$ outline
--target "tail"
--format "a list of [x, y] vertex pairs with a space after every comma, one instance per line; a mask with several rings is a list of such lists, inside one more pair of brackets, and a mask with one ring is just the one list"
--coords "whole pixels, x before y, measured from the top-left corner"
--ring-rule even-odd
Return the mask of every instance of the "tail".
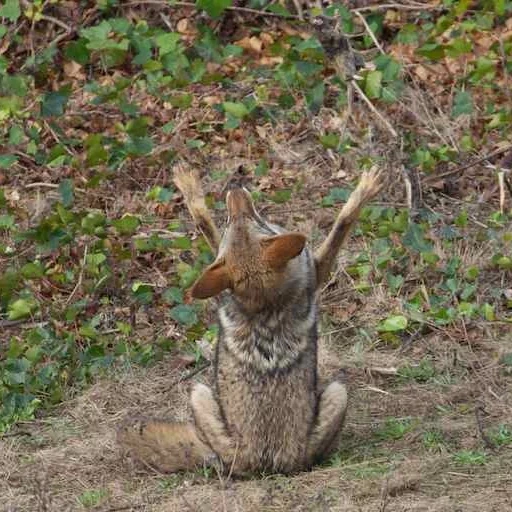
[[117, 431], [117, 440], [121, 447], [124, 454], [152, 469], [164, 473], [193, 470], [211, 464], [218, 459], [212, 450], [198, 438], [194, 425], [189, 423], [175, 423], [139, 418], [127, 420]]
[[327, 279], [331, 271], [338, 253], [341, 247], [345, 241], [353, 225], [356, 221], [362, 208], [379, 192], [382, 187], [382, 174], [376, 168], [372, 168], [369, 172], [364, 172], [357, 187], [352, 193], [340, 213], [328, 236], [315, 253], [315, 262], [317, 274], [317, 288], [323, 284]]
[[197, 227], [202, 233], [213, 252], [217, 253], [220, 242], [220, 235], [205, 203], [204, 194], [199, 180], [196, 174], [191, 171], [186, 171], [181, 164], [176, 164], [174, 168], [174, 182], [183, 195], [187, 206], [195, 222]]

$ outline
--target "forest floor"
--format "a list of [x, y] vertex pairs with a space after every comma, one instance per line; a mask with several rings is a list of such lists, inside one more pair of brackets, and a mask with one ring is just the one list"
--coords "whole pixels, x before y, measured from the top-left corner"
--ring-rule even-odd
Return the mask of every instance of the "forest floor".
[[[308, 81], [309, 91], [291, 91], [257, 67], [283, 65], [267, 46], [285, 36], [298, 37], [289, 43], [298, 53], [307, 36], [282, 22], [228, 36], [247, 52], [223, 64], [208, 62], [207, 73], [227, 73], [233, 81], [226, 87], [214, 81], [172, 84], [180, 93], [166, 100], [153, 91], [149, 73], [113, 93], [120, 80], [134, 74], [125, 61], [108, 68], [59, 56], [64, 75], [52, 76], [54, 90], [65, 82], [73, 83], [63, 114], [54, 95], [45, 105], [57, 116], [47, 120], [29, 100], [26, 126], [38, 126], [38, 143], [49, 149], [45, 157], [17, 144], [15, 168], [0, 168], [0, 185], [15, 225], [2, 231], [2, 265], [21, 271], [25, 280], [0, 297], [2, 339], [0, 364], [3, 399], [27, 381], [8, 381], [10, 361], [21, 354], [31, 362], [28, 346], [57, 340], [52, 349], [41, 348], [34, 371], [56, 360], [52, 382], [29, 392], [48, 402], [31, 416], [10, 422], [0, 438], [0, 510], [8, 512], [87, 510], [103, 511], [200, 511], [487, 512], [512, 510], [512, 368], [510, 194], [488, 165], [510, 145], [510, 125], [483, 104], [503, 105], [510, 117], [508, 71], [511, 55], [501, 69], [498, 48], [511, 53], [512, 24], [496, 16], [495, 34], [471, 33], [476, 54], [495, 63], [495, 75], [489, 78], [472, 57], [450, 57], [427, 63], [409, 45], [394, 38], [404, 26], [437, 21], [390, 9], [383, 13], [380, 41], [385, 52], [403, 65], [402, 94], [395, 103], [372, 97], [372, 103], [400, 134], [400, 145], [366, 102], [356, 95], [347, 127], [335, 99], [340, 87], [330, 68], [310, 71], [329, 81], [317, 108], [306, 105], [319, 89]], [[122, 458], [115, 442], [115, 429], [125, 416], [140, 415], [189, 420], [188, 394], [193, 381], [211, 382], [211, 367], [206, 367], [215, 319], [213, 305], [184, 305], [179, 297], [209, 258], [172, 182], [172, 163], [177, 157], [200, 169], [204, 187], [219, 223], [224, 217], [222, 201], [230, 182], [243, 183], [256, 192], [258, 209], [273, 222], [305, 232], [315, 246], [334, 219], [347, 190], [372, 158], [388, 172], [387, 184], [340, 257], [338, 270], [321, 294], [320, 376], [324, 379], [343, 371], [349, 391], [349, 410], [338, 453], [322, 465], [294, 476], [262, 475], [249, 479], [227, 478], [209, 469], [167, 476], [138, 468]], [[133, 23], [144, 17], [168, 30], [169, 22], [189, 46], [199, 39], [185, 13], [171, 8], [163, 18], [157, 5], [116, 11]], [[423, 195], [417, 229], [409, 226], [403, 164], [418, 169]], [[42, 47], [63, 28], [51, 18], [73, 21], [57, 6], [47, 21], [52, 30], [31, 31], [32, 45]], [[255, 84], [267, 105], [266, 118], [250, 118], [247, 99]], [[70, 246], [39, 249], [49, 231], [58, 237], [76, 222]], [[8, 316], [18, 296], [29, 302], [27, 293], [39, 303], [26, 317]], [[472, 101], [467, 100], [455, 75], [468, 72]], [[26, 262], [43, 261], [44, 277], [32, 278]], [[83, 352], [58, 357], [71, 338]], [[111, 142], [124, 120], [123, 133], [132, 145]], [[205, 35], [196, 52], [204, 60], [211, 41]], [[140, 125], [125, 100], [139, 108], [145, 122]], [[105, 219], [89, 229], [86, 224], [98, 211]], [[75, 23], [99, 23], [97, 11]], [[473, 20], [471, 12], [459, 14], [453, 23]], [[36, 83], [32, 92], [39, 98], [44, 85]], [[151, 240], [156, 246], [134, 245], [133, 241]], [[367, 80], [365, 92], [380, 95]], [[151, 136], [153, 144], [147, 152], [141, 149]], [[105, 101], [95, 103], [92, 96], [103, 94]], [[31, 228], [33, 237], [16, 238]], [[453, 39], [440, 36], [448, 49]], [[101, 144], [90, 135], [103, 134]], [[460, 111], [453, 114], [454, 96]], [[4, 248], [15, 247], [15, 258]], [[18, 22], [22, 34], [29, 25]]]

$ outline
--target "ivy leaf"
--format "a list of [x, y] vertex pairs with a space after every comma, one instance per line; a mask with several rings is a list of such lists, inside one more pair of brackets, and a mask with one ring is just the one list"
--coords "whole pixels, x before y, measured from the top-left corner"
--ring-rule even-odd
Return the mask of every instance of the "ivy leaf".
[[0, 155], [0, 168], [8, 168], [18, 161], [18, 157], [14, 155], [8, 154], [4, 154], [6, 155]]
[[21, 319], [27, 317], [36, 309], [37, 309], [37, 305], [35, 301], [27, 299], [18, 299], [10, 304], [8, 308], [8, 320], [16, 320]]
[[452, 110], [452, 116], [455, 118], [461, 115], [467, 114], [471, 114], [473, 111], [473, 102], [471, 94], [469, 91], [463, 91], [461, 90], [456, 93]]
[[226, 113], [230, 114], [236, 118], [241, 119], [249, 114], [247, 107], [243, 103], [237, 102], [230, 102], [228, 101], [223, 103], [223, 108]]
[[189, 305], [184, 304], [180, 304], [170, 309], [170, 315], [173, 319], [179, 323], [189, 327], [197, 323], [198, 320], [197, 315], [193, 307]]
[[84, 66], [89, 61], [90, 53], [87, 47], [87, 40], [84, 38], [78, 39], [80, 40], [70, 42], [65, 48], [64, 54], [67, 58], [76, 62]]
[[378, 329], [381, 332], [395, 332], [403, 330], [407, 327], [408, 321], [406, 317], [402, 315], [394, 315], [396, 316], [391, 316], [386, 319], [379, 324]]
[[340, 143], [340, 138], [338, 134], [332, 132], [327, 134], [319, 136], [319, 140], [323, 147], [329, 149], [337, 149]]
[[63, 114], [71, 93], [70, 87], [62, 87], [59, 91], [47, 93], [44, 97], [41, 106], [41, 114], [43, 117], [60, 116]]
[[365, 91], [370, 99], [375, 99], [379, 98], [381, 93], [382, 87], [382, 79], [383, 75], [381, 71], [375, 70], [376, 71], [371, 71], [367, 74], [366, 78], [365, 87]]
[[6, 230], [10, 229], [14, 226], [14, 222], [15, 220], [13, 215], [7, 214], [2, 214], [4, 215], [0, 215], [0, 230], [4, 229]]
[[21, 269], [21, 273], [25, 279], [34, 279], [39, 278], [44, 276], [44, 269], [42, 263], [38, 261], [36, 262], [30, 262], [25, 264]]
[[21, 13], [19, 0], [6, 0], [4, 5], [0, 9], [0, 16], [5, 18], [12, 22], [14, 22], [20, 17]]
[[183, 303], [183, 292], [180, 288], [176, 287], [170, 287], [163, 292], [162, 297], [164, 301], [170, 304], [179, 304]]
[[178, 43], [180, 40], [180, 34], [175, 32], [165, 33], [159, 35], [155, 38], [155, 42], [159, 50], [160, 56], [170, 53], [174, 52], [177, 47]]
[[410, 222], [407, 230], [403, 237], [403, 244], [407, 247], [417, 252], [428, 252], [432, 250], [432, 243], [424, 237], [424, 228], [418, 224]]
[[215, 18], [219, 16], [226, 8], [232, 6], [232, 0], [196, 0], [196, 4], [198, 8], [205, 10], [211, 17]]
[[322, 106], [324, 102], [325, 85], [324, 82], [320, 82], [312, 88], [306, 92], [306, 100], [308, 108], [311, 112], [317, 112]]
[[415, 51], [420, 55], [423, 56], [433, 61], [441, 60], [445, 55], [445, 47], [437, 42], [430, 42], [425, 44]]
[[74, 200], [74, 187], [72, 179], [64, 179], [59, 185], [59, 191], [64, 207], [69, 208], [73, 204]]
[[119, 219], [113, 220], [112, 224], [117, 231], [122, 235], [131, 235], [136, 231], [140, 224], [139, 218], [130, 214], [125, 214]]

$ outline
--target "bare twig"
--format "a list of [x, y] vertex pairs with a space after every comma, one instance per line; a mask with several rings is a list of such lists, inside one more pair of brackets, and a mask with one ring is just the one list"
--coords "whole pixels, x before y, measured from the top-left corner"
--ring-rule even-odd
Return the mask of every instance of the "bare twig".
[[386, 54], [376, 37], [373, 31], [367, 22], [365, 18], [361, 13], [362, 12], [358, 10], [354, 11], [354, 12], [359, 19], [360, 19], [364, 26], [368, 34], [374, 43], [381, 53], [382, 54]]
[[391, 367], [367, 367], [366, 369], [371, 373], [378, 373], [382, 375], [397, 375], [398, 371], [397, 368]]
[[67, 307], [71, 301], [82, 284], [84, 271], [86, 264], [87, 255], [88, 251], [88, 246], [86, 245], [84, 249], [84, 251], [81, 268], [80, 269], [79, 276], [76, 284], [70, 295], [68, 297], [65, 303]]
[[406, 186], [406, 190], [407, 202], [412, 216], [417, 215], [419, 211], [422, 206], [422, 191], [419, 176], [418, 170], [415, 168], [403, 167], [403, 175]]
[[500, 213], [502, 214], [504, 213], [505, 205], [505, 173], [502, 169], [498, 173], [499, 193]]
[[68, 34], [69, 34], [75, 31], [74, 29], [61, 20], [58, 19], [52, 16], [42, 14], [40, 17], [41, 20], [44, 20], [59, 26], [64, 29], [65, 29]]
[[457, 174], [466, 170], [494, 157], [502, 154], [508, 151], [512, 151], [512, 144], [494, 151], [467, 164], [460, 166], [455, 169], [450, 170], [443, 173], [432, 176], [423, 181], [427, 184], [435, 182], [440, 179]]
[[394, 138], [399, 138], [397, 133], [390, 123], [376, 108], [362, 90], [359, 86], [355, 80], [353, 80], [352, 83], [356, 91], [366, 104], [371, 111], [384, 125], [389, 132]]
[[199, 374], [205, 370], [212, 364], [209, 360], [202, 365], [192, 370], [183, 376], [177, 379], [164, 389], [160, 392], [167, 393], [171, 389], [180, 384], [190, 379]]
[[[42, 182], [35, 182], [24, 185], [24, 188], [28, 189], [35, 188], [48, 188], [57, 189], [59, 188], [59, 184], [50, 183]], [[75, 187], [74, 190], [75, 191], [82, 193], [86, 193], [87, 191], [86, 190], [81, 188]]]

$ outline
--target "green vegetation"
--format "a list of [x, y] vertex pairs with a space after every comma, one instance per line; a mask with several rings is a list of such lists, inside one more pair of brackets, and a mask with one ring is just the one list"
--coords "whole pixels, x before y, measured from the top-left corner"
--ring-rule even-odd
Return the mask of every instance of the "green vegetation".
[[487, 455], [483, 452], [479, 451], [467, 450], [462, 450], [453, 454], [453, 461], [456, 465], [463, 466], [478, 466], [485, 465], [487, 461]]
[[[122, 1], [96, 1], [92, 17], [77, 9], [75, 25], [60, 20], [67, 8], [62, 2], [6, 0], [0, 8], [0, 146], [0, 320], [5, 331], [0, 350], [0, 433], [63, 400], [112, 368], [135, 364], [152, 364], [169, 351], [197, 352], [196, 339], [213, 337], [202, 319], [200, 304], [187, 304], [183, 294], [212, 257], [203, 240], [190, 236], [189, 228], [172, 216], [179, 197], [166, 170], [184, 156], [206, 166], [210, 157], [218, 158], [208, 177], [218, 190], [229, 173], [222, 165], [219, 147], [242, 138], [251, 149], [254, 164], [248, 171], [260, 202], [289, 203], [304, 196], [327, 209], [346, 200], [353, 182], [340, 187], [333, 181], [321, 196], [310, 196], [302, 176], [258, 189], [261, 179], [276, 175], [280, 168], [263, 133], [314, 116], [326, 108], [340, 112], [347, 107], [347, 85], [333, 71], [319, 39], [267, 28], [252, 15], [246, 32], [236, 41], [218, 34], [210, 19], [196, 17], [169, 27], [158, 18], [139, 13], [130, 17]], [[369, 295], [378, 284], [394, 306], [379, 313], [370, 327], [389, 347], [397, 347], [423, 329], [434, 331], [455, 329], [461, 324], [510, 323], [510, 299], [504, 286], [512, 269], [510, 211], [487, 208], [476, 223], [471, 203], [478, 199], [475, 189], [462, 190], [463, 206], [451, 212], [423, 207], [413, 219], [402, 206], [373, 206], [364, 210], [358, 234], [366, 242], [346, 269], [358, 293]], [[399, 127], [404, 162], [432, 183], [440, 169], [452, 169], [505, 138], [512, 116], [502, 81], [512, 70], [512, 42], [492, 39], [512, 11], [511, 2], [483, 2], [470, 11], [467, 2], [444, 2], [442, 9], [416, 13], [389, 32], [385, 9], [365, 15], [376, 38], [387, 37], [387, 45], [402, 45], [417, 78], [391, 52], [375, 56], [367, 69], [359, 70], [361, 89], [379, 110], [405, 109], [415, 80], [443, 61], [453, 64], [451, 104], [439, 105], [449, 115], [450, 131], [446, 136], [418, 125]], [[316, 151], [360, 168], [386, 164], [381, 151], [368, 152], [364, 125], [359, 133], [329, 127], [315, 135]], [[425, 360], [399, 369], [400, 380], [430, 383], [436, 373], [432, 362]], [[344, 32], [360, 33], [359, 17], [345, 7], [333, 3], [325, 14], [340, 13]], [[197, 7], [215, 18], [225, 15], [231, 0], [198, 0]], [[382, 436], [398, 440], [411, 425], [398, 422], [387, 427]], [[351, 39], [356, 50], [373, 48], [373, 39], [367, 34]], [[209, 194], [208, 204], [223, 213], [222, 195]], [[475, 255], [464, 245], [469, 237], [486, 248]], [[259, 2], [258, 7], [286, 14], [286, 8]], [[133, 191], [121, 200], [116, 191], [123, 183]], [[486, 49], [473, 57], [475, 43]], [[184, 8], [190, 17], [197, 10]]]

